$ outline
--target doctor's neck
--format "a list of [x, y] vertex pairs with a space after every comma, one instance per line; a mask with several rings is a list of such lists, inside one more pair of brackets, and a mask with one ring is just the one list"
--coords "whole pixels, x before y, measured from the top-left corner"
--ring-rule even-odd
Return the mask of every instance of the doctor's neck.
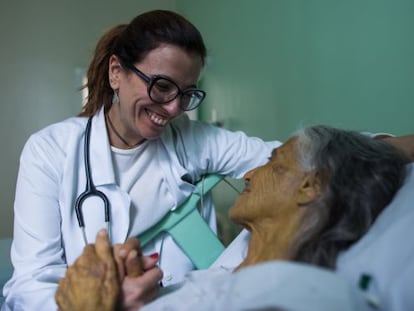
[[111, 120], [109, 113], [105, 113], [105, 118], [108, 131], [109, 138], [112, 146], [122, 149], [131, 149], [136, 147], [142, 143], [144, 139], [140, 139], [138, 142], [132, 143], [130, 143], [120, 134]]

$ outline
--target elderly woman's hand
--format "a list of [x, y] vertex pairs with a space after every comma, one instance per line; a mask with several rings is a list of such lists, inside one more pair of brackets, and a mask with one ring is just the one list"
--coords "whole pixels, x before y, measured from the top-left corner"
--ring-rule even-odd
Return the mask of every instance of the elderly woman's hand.
[[142, 256], [139, 241], [135, 238], [130, 238], [123, 244], [115, 245], [112, 249], [106, 230], [101, 230], [97, 236], [96, 243], [85, 246], [83, 253], [68, 269], [65, 276], [60, 282], [55, 297], [60, 311], [94, 311], [137, 310], [156, 296], [159, 290], [159, 283], [162, 278], [162, 273], [156, 264], [159, 256]]
[[155, 298], [160, 288], [159, 283], [162, 278], [162, 272], [157, 266], [158, 255], [156, 254], [152, 256], [142, 256], [139, 241], [135, 238], [130, 238], [123, 244], [114, 245], [114, 253], [118, 268], [118, 272], [120, 277], [122, 290], [121, 295], [123, 310], [137, 310], [146, 303]]
[[115, 261], [113, 257], [112, 250], [106, 230], [102, 230], [98, 233], [95, 245], [87, 245], [82, 254], [68, 269], [64, 278], [60, 280], [58, 288], [55, 297], [60, 311], [83, 311], [87, 310], [92, 311], [96, 310], [103, 311], [114, 311], [117, 304], [120, 291], [119, 280], [117, 274], [117, 269]]

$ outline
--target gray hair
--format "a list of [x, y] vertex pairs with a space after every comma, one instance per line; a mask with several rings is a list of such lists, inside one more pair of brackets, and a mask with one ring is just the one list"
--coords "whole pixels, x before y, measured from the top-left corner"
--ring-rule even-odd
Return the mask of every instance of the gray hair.
[[356, 132], [341, 130], [326, 126], [313, 126], [298, 131], [293, 137], [297, 138], [298, 161], [306, 171], [311, 171], [319, 176], [321, 183], [321, 194], [314, 202], [307, 206], [299, 229], [291, 246], [290, 260], [301, 261], [335, 269], [336, 258], [341, 251], [346, 249], [366, 233], [382, 210], [388, 205], [403, 182], [405, 177], [405, 169], [403, 156], [391, 145], [383, 141]]

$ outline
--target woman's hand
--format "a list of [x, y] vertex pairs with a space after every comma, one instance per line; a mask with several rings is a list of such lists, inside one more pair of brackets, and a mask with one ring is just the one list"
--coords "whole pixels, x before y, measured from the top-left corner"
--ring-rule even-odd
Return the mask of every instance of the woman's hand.
[[140, 308], [140, 307], [154, 299], [158, 293], [160, 288], [159, 284], [161, 280], [163, 275], [160, 269], [156, 265], [158, 258], [143, 256], [142, 259], [144, 271], [142, 275], [138, 277], [132, 277], [127, 274], [125, 278], [122, 283], [122, 296], [123, 306], [125, 310], [136, 310]]
[[137, 277], [143, 274], [144, 270], [143, 267], [142, 256], [139, 239], [132, 237], [128, 238], [126, 242], [122, 244], [118, 244], [114, 245], [114, 255], [118, 270], [118, 274], [121, 281], [127, 276], [133, 277]]
[[139, 241], [135, 238], [130, 238], [123, 244], [114, 245], [114, 251], [115, 259], [117, 264], [121, 282], [121, 295], [122, 305], [124, 310], [137, 310], [145, 304], [155, 298], [160, 288], [159, 283], [162, 278], [162, 271], [157, 267], [158, 253], [150, 256], [142, 256]]
[[92, 244], [85, 246], [83, 253], [68, 269], [64, 278], [60, 280], [58, 288], [55, 297], [60, 311], [82, 311], [86, 310], [95, 311], [114, 311], [117, 304], [120, 292], [120, 286], [117, 274], [117, 269], [115, 261], [113, 257], [112, 250], [106, 230], [101, 230], [97, 236], [95, 245]]

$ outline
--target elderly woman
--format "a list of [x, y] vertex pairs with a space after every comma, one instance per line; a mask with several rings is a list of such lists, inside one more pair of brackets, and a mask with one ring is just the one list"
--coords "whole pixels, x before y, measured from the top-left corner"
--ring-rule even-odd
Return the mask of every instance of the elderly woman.
[[[328, 269], [334, 270], [338, 255], [348, 248], [365, 234], [383, 209], [389, 204], [405, 179], [405, 168], [403, 156], [387, 143], [367, 137], [355, 132], [340, 130], [324, 126], [314, 126], [299, 131], [280, 147], [274, 149], [268, 163], [251, 171], [245, 175], [246, 186], [229, 213], [231, 218], [250, 232], [250, 238], [246, 256], [233, 273], [221, 269], [198, 271], [191, 274], [181, 288], [145, 306], [142, 310], [159, 310], [168, 305], [168, 310], [222, 310], [234, 310], [271, 307], [291, 310], [334, 309], [340, 305], [346, 310], [366, 308], [365, 301], [357, 290]], [[68, 271], [66, 277], [61, 281], [56, 297], [61, 310], [93, 310], [90, 302], [99, 304], [96, 310], [114, 310], [118, 298], [120, 269], [113, 259], [110, 246], [105, 233], [101, 232], [97, 239], [96, 247], [90, 246]], [[304, 295], [296, 299], [283, 292], [289, 288], [294, 288]], [[132, 269], [139, 261], [130, 260], [124, 264], [125, 269]]]
[[248, 254], [241, 267], [266, 260], [283, 259], [305, 262], [333, 269], [339, 252], [346, 249], [360, 238], [367, 231], [378, 215], [392, 199], [404, 179], [405, 170], [401, 156], [391, 147], [380, 140], [371, 139], [358, 133], [321, 126], [303, 129], [280, 147], [274, 150], [267, 164], [246, 174], [245, 178], [247, 186], [236, 202], [230, 213], [232, 220], [242, 225], [251, 232], [251, 237]]

